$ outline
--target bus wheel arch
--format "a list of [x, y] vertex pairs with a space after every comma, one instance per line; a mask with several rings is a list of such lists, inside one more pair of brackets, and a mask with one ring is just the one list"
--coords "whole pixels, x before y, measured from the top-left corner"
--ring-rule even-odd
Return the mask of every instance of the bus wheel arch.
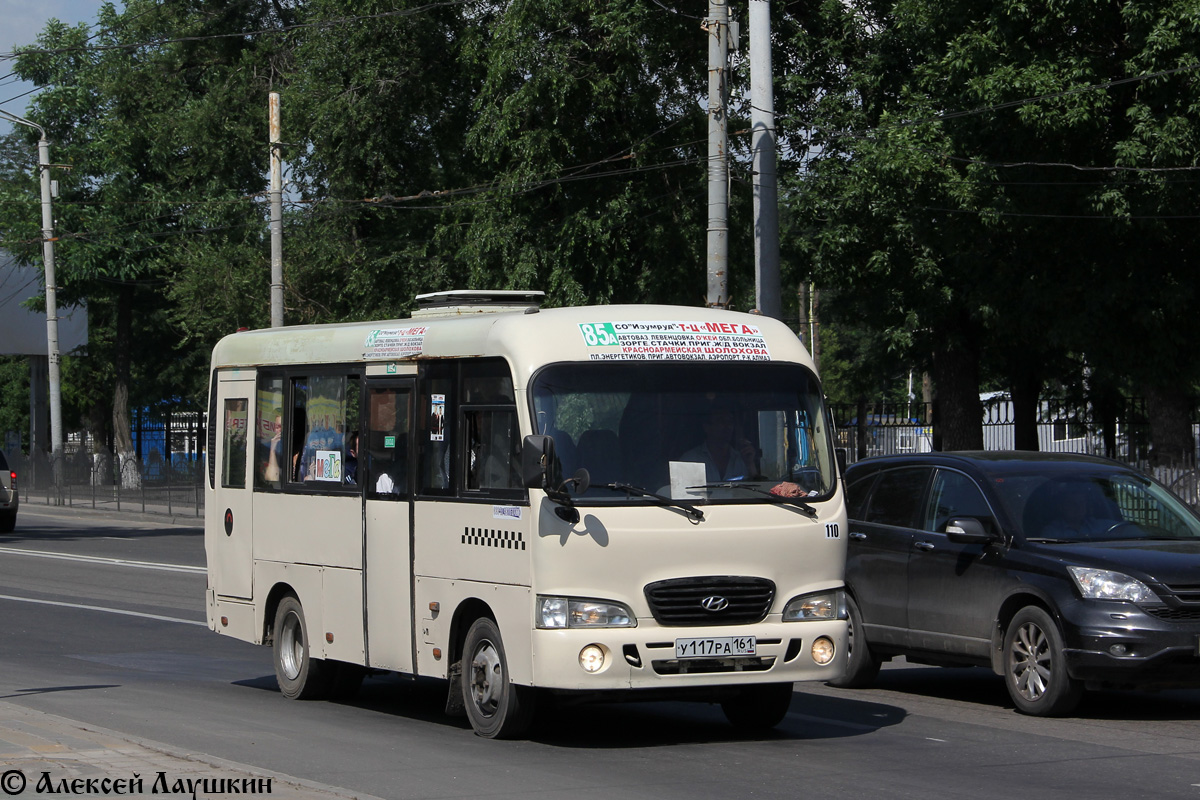
[[272, 645], [278, 605], [285, 596], [299, 597], [297, 593], [290, 585], [284, 583], [277, 583], [270, 591], [264, 606], [264, 612], [261, 643], [265, 645]]

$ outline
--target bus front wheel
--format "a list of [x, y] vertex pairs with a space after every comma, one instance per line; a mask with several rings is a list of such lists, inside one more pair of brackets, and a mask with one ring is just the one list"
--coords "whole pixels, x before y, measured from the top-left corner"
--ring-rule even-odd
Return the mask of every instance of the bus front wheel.
[[728, 721], [736, 727], [747, 731], [766, 730], [775, 727], [785, 718], [791, 704], [794, 685], [790, 683], [748, 685], [721, 702], [721, 707]]
[[533, 688], [515, 685], [511, 681], [504, 648], [496, 622], [488, 618], [480, 618], [473, 623], [467, 632], [464, 644], [461, 680], [464, 703], [469, 721], [477, 734], [486, 738], [513, 738], [526, 732], [531, 724], [534, 708]]
[[273, 649], [275, 670], [281, 693], [289, 699], [322, 699], [328, 696], [332, 684], [333, 672], [332, 666], [321, 659], [312, 658], [309, 650], [309, 637], [302, 607], [298, 599], [292, 595], [281, 599], [276, 612], [273, 634]]

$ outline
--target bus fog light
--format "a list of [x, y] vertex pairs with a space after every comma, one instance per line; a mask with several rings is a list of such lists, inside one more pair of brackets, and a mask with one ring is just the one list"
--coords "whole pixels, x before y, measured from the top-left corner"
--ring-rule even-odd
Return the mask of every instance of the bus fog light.
[[592, 644], [585, 647], [580, 651], [579, 658], [579, 662], [584, 671], [590, 673], [598, 672], [604, 668], [606, 661], [606, 654], [605, 649], [600, 645], [596, 644]]
[[835, 653], [835, 646], [832, 640], [826, 637], [822, 636], [814, 640], [811, 651], [813, 660], [819, 665], [825, 665], [829, 663], [833, 660]]

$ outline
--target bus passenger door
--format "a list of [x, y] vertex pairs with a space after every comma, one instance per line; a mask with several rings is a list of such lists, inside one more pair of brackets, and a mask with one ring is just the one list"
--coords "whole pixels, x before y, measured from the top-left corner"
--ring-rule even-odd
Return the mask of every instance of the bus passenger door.
[[410, 673], [413, 669], [412, 569], [410, 456], [411, 450], [412, 380], [368, 379], [366, 384], [364, 426], [359, 443], [359, 475], [364, 491], [364, 520], [365, 528], [364, 561], [368, 666]]
[[218, 596], [252, 599], [253, 540], [252, 493], [250, 478], [251, 448], [249, 444], [255, 385], [254, 378], [219, 371], [215, 411], [220, 415], [209, 423], [221, 425], [216, 438], [217, 452], [213, 455], [217, 460], [214, 501], [206, 513], [206, 548], [208, 552], [210, 583]]

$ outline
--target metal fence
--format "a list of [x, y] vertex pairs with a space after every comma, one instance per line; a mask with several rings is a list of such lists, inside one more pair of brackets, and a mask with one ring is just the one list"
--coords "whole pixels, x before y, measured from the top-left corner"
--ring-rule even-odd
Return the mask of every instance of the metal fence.
[[[1091, 408], [1058, 401], [1044, 401], [1039, 404], [1036, 423], [1040, 451], [1098, 455], [1124, 462], [1168, 486], [1187, 503], [1200, 510], [1200, 470], [1190, 467], [1152, 467], [1149, 462], [1149, 426], [1143, 401], [1136, 398], [1123, 401], [1119, 410], [1104, 421]], [[876, 402], [857, 405], [834, 404], [830, 409], [836, 425], [836, 446], [842, 449], [849, 463], [870, 456], [928, 452], [933, 451], [932, 407], [923, 403], [888, 403]], [[1013, 406], [1005, 395], [983, 397], [983, 441], [985, 450], [1013, 450], [1015, 443]], [[1200, 453], [1200, 424], [1193, 424], [1193, 435]]]
[[[1148, 463], [1149, 429], [1141, 400], [1130, 400], [1107, 421], [1101, 419], [1089, 408], [1056, 401], [1044, 401], [1039, 404], [1036, 422], [1039, 451], [1075, 453], [1107, 456], [1135, 465]], [[855, 405], [835, 404], [831, 408], [837, 431], [837, 446], [844, 449], [849, 461], [877, 455], [929, 452], [934, 449], [932, 404], [875, 402]], [[1002, 394], [982, 399], [982, 421], [984, 450], [1012, 450], [1015, 445], [1015, 423], [1012, 403]]]
[[175, 516], [203, 517], [204, 503], [204, 472], [205, 420], [202, 412], [181, 412], [158, 414], [142, 411], [134, 413], [131, 426], [134, 443], [134, 451], [123, 459], [109, 447], [82, 433], [71, 433], [65, 442], [57, 482], [50, 456], [40, 453], [29, 456], [7, 453], [10, 466], [19, 471], [22, 505], [44, 505], [116, 510], [131, 510]]

